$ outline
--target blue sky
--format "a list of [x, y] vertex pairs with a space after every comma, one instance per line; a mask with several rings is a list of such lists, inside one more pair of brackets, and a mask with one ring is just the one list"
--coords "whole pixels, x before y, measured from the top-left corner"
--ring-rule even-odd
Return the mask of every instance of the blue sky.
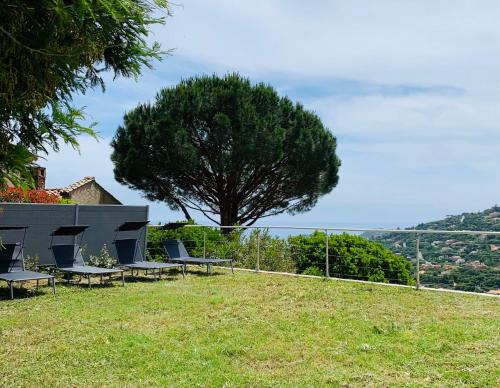
[[[150, 204], [151, 219], [156, 222], [182, 219], [182, 214], [171, 211], [162, 203], [148, 203], [141, 195], [116, 183], [113, 177], [109, 143], [125, 112], [142, 102], [152, 100], [160, 88], [174, 85], [183, 78], [201, 74], [223, 74], [236, 71], [256, 82], [264, 81], [319, 115], [338, 140], [338, 153], [342, 161], [339, 186], [320, 200], [312, 211], [297, 216], [281, 215], [261, 220], [260, 225], [291, 225], [371, 227], [409, 226], [464, 211], [478, 211], [500, 202], [500, 23], [500, 1], [319, 1], [312, 3], [301, 1], [202, 1], [186, 0], [172, 7], [173, 15], [164, 26], [155, 26], [153, 38], [173, 53], [137, 80], [108, 79], [106, 92], [92, 91], [75, 99], [76, 105], [85, 106], [90, 121], [97, 121], [101, 140], [81, 139], [81, 154], [64, 147], [59, 154], [52, 153], [40, 164], [47, 165], [47, 185], [53, 187], [64, 186], [90, 174], [125, 204]], [[197, 222], [206, 222], [200, 215]]]

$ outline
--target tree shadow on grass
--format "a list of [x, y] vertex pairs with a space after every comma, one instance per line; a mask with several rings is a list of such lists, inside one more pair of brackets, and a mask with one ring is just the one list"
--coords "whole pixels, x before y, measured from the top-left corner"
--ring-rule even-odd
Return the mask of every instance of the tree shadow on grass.
[[[38, 290], [34, 287], [26, 287], [18, 284], [14, 286], [14, 299], [22, 299], [31, 298], [48, 294], [52, 294], [52, 286], [40, 285]], [[11, 300], [9, 287], [6, 285], [0, 285], [0, 301], [6, 301]]]
[[[162, 273], [161, 278], [155, 280], [152, 274], [145, 274], [143, 270], [137, 275], [132, 276], [129, 271], [125, 273], [125, 285], [128, 283], [150, 283], [179, 281], [183, 279], [181, 270], [172, 270], [167, 272]], [[33, 285], [29, 284], [28, 287], [16, 285], [14, 287], [14, 299], [19, 298], [28, 298], [41, 296], [48, 293], [52, 294], [51, 286], [41, 285], [37, 291]], [[185, 276], [208, 277], [206, 278], [232, 275], [229, 271], [217, 268], [212, 268], [212, 273], [208, 273], [205, 268], [191, 266], [186, 269]], [[64, 277], [56, 276], [56, 287], [61, 286], [70, 287], [89, 288], [88, 281], [85, 277], [78, 277], [78, 275], [73, 275], [69, 281]], [[99, 289], [122, 286], [120, 277], [114, 277], [111, 279], [105, 277], [101, 284], [99, 276], [91, 277], [91, 285], [90, 289]], [[5, 300], [11, 300], [9, 287], [0, 285], [0, 301]]]
[[206, 267], [202, 266], [188, 266], [186, 270], [186, 276], [189, 275], [194, 275], [202, 277], [209, 277], [227, 275], [227, 274], [231, 275], [231, 272], [228, 270], [222, 270], [219, 268], [212, 268], [212, 272], [211, 273], [207, 272]]
[[182, 274], [179, 273], [178, 275], [170, 274], [162, 274], [161, 278], [158, 278], [156, 281], [152, 275], [135, 275], [133, 276], [129, 274], [125, 275], [125, 284], [130, 283], [156, 283], [166, 281], [175, 281], [182, 280]]

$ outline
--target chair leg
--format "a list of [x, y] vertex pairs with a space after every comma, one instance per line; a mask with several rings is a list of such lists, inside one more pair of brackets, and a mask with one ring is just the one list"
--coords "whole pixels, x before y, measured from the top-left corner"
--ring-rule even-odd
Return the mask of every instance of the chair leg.
[[39, 281], [37, 278], [36, 283], [36, 289], [38, 292], [39, 286]]
[[91, 277], [89, 273], [88, 276], [88, 287], [91, 288]]
[[53, 277], [52, 280], [52, 288], [54, 296], [56, 294], [55, 281], [55, 277]]
[[125, 282], [124, 271], [122, 271], [121, 274], [122, 282], [122, 286], [125, 286]]
[[230, 261], [231, 266], [232, 274], [234, 274], [234, 271], [233, 260]]
[[183, 265], [181, 266], [182, 270], [182, 275], [184, 279], [185, 277], [185, 266]]
[[13, 282], [9, 282], [10, 294], [11, 299], [15, 298], [14, 297], [13, 292]]

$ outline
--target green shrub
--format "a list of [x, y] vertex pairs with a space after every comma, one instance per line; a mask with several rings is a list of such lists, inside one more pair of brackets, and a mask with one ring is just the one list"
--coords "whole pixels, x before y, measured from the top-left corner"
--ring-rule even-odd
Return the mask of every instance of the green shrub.
[[[330, 235], [328, 240], [329, 244], [329, 256], [330, 276], [380, 282], [387, 282], [403, 284], [413, 284], [414, 281], [411, 276], [411, 265], [405, 258], [398, 256], [380, 244], [355, 235], [341, 234], [343, 235]], [[310, 235], [302, 235], [289, 237], [288, 241], [290, 245], [293, 260], [297, 263], [298, 271], [302, 273], [311, 268], [321, 269], [321, 272], [324, 276], [326, 246], [325, 241], [325, 233], [316, 231]]]
[[117, 264], [117, 260], [109, 254], [106, 244], [104, 244], [98, 256], [92, 255], [89, 256], [88, 263], [89, 265], [104, 268], [112, 268], [116, 266]]
[[324, 276], [324, 272], [319, 268], [316, 266], [310, 266], [302, 272], [303, 274], [307, 275], [320, 276]]
[[[159, 227], [149, 227], [147, 237], [147, 255], [150, 260], [159, 261], [163, 261], [166, 255], [161, 241], [168, 239], [180, 239], [184, 244], [190, 255], [201, 257], [203, 256], [203, 235], [205, 231], [209, 236], [215, 233], [221, 234], [218, 229], [212, 228], [184, 227], [180, 227], [176, 229], [164, 230]], [[207, 246], [211, 244], [211, 240], [207, 237]], [[189, 224], [193, 224], [191, 221]]]
[[77, 204], [79, 203], [75, 201], [67, 198], [60, 198], [58, 202], [60, 204]]
[[24, 257], [24, 264], [25, 270], [32, 271], [36, 271], [38, 270], [39, 260], [39, 256], [37, 255], [32, 256], [28, 255]]
[[257, 239], [259, 244], [259, 269], [268, 271], [296, 273], [296, 265], [291, 257], [289, 247], [286, 240], [272, 235], [266, 230], [254, 230], [246, 237], [242, 238], [242, 250], [239, 255], [239, 258], [236, 264], [239, 267], [250, 269], [257, 269]]
[[163, 260], [165, 256], [161, 241], [170, 238], [180, 239], [184, 244], [190, 255], [197, 257], [209, 257], [234, 259], [236, 267], [255, 269], [257, 260], [257, 235], [260, 234], [260, 269], [272, 271], [291, 272], [296, 272], [296, 266], [291, 258], [286, 240], [272, 236], [267, 230], [263, 231], [254, 230], [246, 236], [243, 229], [234, 230], [229, 233], [222, 233], [219, 228], [193, 227], [182, 227], [177, 229], [167, 230], [153, 227], [148, 229], [148, 256], [153, 260]]
[[[259, 269], [271, 271], [307, 274], [325, 276], [325, 233], [317, 231], [309, 235], [299, 235], [285, 239], [271, 235], [269, 230], [253, 230], [249, 233], [245, 233], [243, 228], [234, 230], [230, 233], [221, 233], [220, 228], [190, 227], [182, 227], [177, 229], [163, 230], [156, 228], [148, 228], [148, 258], [155, 260], [164, 260], [165, 254], [161, 242], [169, 238], [176, 238], [182, 240], [191, 256], [200, 257], [234, 258], [236, 267], [251, 269], [257, 269], [257, 238], [260, 246]], [[367, 240], [359, 236], [344, 234], [342, 235], [329, 235], [330, 276], [382, 282], [390, 282], [404, 284], [413, 284], [410, 263], [402, 257], [396, 255], [378, 243]]]
[[321, 270], [323, 276], [325, 275], [324, 271], [325, 265], [325, 254], [326, 250], [325, 241], [325, 233], [315, 232], [310, 235], [305, 235], [291, 236], [287, 240], [292, 257], [297, 266], [298, 273], [304, 273], [304, 271], [310, 267], [314, 267]]

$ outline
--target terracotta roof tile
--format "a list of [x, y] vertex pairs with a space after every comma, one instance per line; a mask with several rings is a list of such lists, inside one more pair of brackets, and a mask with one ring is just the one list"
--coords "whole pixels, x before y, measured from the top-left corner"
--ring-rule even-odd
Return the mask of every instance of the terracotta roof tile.
[[95, 177], [89, 176], [88, 176], [72, 184], [62, 188], [58, 188], [46, 189], [47, 192], [51, 194], [59, 195], [60, 196], [64, 193], [69, 193], [82, 186], [93, 181], [95, 181]]

